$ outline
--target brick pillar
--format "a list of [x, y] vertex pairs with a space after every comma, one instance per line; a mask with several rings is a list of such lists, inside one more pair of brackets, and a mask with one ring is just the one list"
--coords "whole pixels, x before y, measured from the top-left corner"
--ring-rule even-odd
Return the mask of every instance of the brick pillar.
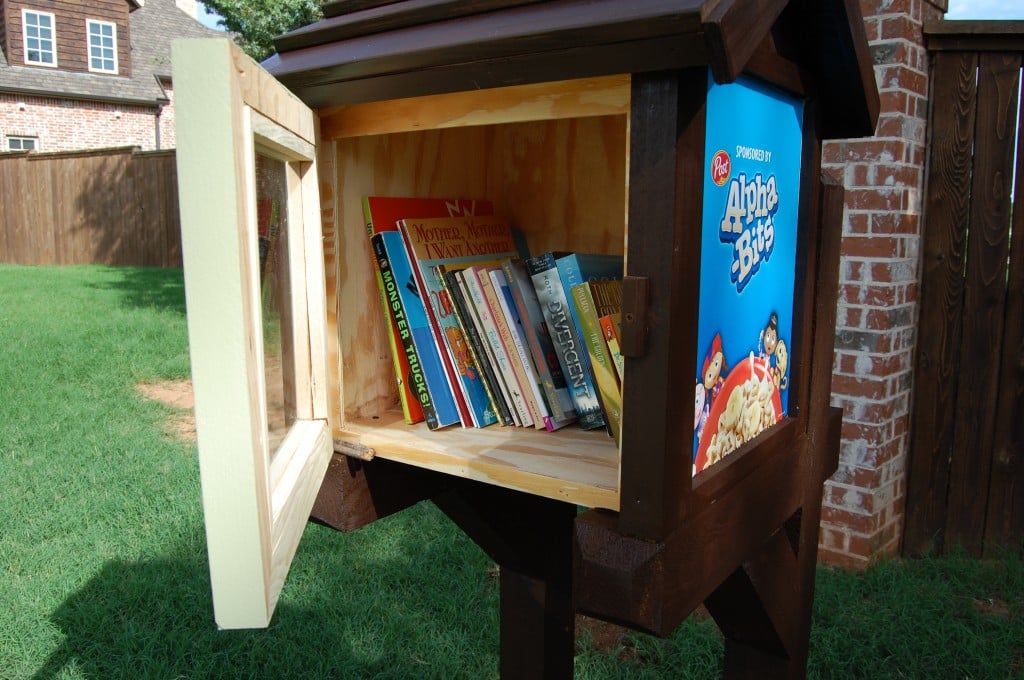
[[922, 32], [923, 22], [941, 18], [943, 10], [928, 0], [861, 0], [881, 102], [881, 111], [875, 138], [829, 142], [823, 149], [823, 167], [845, 183], [847, 198], [842, 251], [832, 402], [845, 410], [839, 469], [825, 489], [820, 540], [820, 558], [827, 563], [858, 567], [899, 552], [906, 486], [905, 476], [919, 280], [919, 250], [923, 196], [929, 72]]

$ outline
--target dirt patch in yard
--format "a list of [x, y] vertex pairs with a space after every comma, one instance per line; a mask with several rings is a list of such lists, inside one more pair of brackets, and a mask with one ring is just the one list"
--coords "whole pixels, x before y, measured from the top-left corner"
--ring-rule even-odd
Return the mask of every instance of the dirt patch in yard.
[[174, 411], [166, 423], [166, 432], [168, 436], [189, 441], [196, 441], [196, 427], [194, 413], [194, 400], [191, 380], [168, 381], [154, 384], [142, 384], [137, 386], [138, 391], [146, 398], [159, 401], [171, 407]]
[[[173, 413], [166, 423], [166, 434], [171, 437], [191, 441], [196, 440], [196, 423], [194, 415], [194, 402], [192, 380], [186, 379], [152, 384], [141, 384], [137, 386], [138, 391], [147, 398], [159, 401], [173, 408]], [[264, 366], [267, 389], [267, 412], [271, 450], [279, 444], [286, 431], [286, 408], [284, 396], [284, 380], [282, 364], [280, 357], [268, 356]]]

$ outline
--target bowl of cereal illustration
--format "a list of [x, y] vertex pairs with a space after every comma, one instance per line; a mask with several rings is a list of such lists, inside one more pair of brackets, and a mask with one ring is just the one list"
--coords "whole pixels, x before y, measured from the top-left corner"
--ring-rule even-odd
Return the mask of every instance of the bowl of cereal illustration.
[[780, 394], [773, 381], [768, 363], [764, 360], [750, 355], [731, 370], [712, 402], [706, 424], [699, 442], [695, 462], [695, 472], [699, 472], [708, 466], [714, 464], [781, 419], [782, 411]]

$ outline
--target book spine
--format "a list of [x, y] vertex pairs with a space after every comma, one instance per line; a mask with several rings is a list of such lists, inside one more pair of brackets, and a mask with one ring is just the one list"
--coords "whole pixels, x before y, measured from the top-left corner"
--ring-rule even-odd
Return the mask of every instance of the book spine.
[[449, 391], [456, 405], [461, 423], [465, 427], [473, 427], [473, 417], [469, 410], [457, 371], [447, 344], [444, 332], [440, 325], [431, 294], [433, 292], [426, 280], [428, 273], [423, 271], [417, 261], [411, 245], [403, 230], [402, 235], [419, 294], [423, 302], [428, 322], [430, 333], [442, 362], [443, 372]]
[[576, 420], [575, 408], [541, 310], [537, 300], [537, 295], [522, 260], [509, 258], [502, 263], [516, 309], [520, 318], [524, 335], [550, 416], [552, 430]]
[[436, 429], [439, 425], [436, 411], [423, 372], [422, 367], [402, 301], [398, 283], [395, 279], [383, 237], [376, 235], [371, 239], [385, 300], [389, 319], [397, 331], [402, 353], [408, 370], [404, 382], [410, 386], [421, 413], [429, 429]]
[[480, 314], [478, 306], [482, 297], [476, 284], [474, 274], [468, 269], [455, 271], [455, 279], [463, 295], [468, 313], [477, 329], [486, 362], [490, 365], [497, 391], [496, 396], [499, 396], [504, 405], [503, 413], [507, 425], [522, 425], [513, 406], [511, 393], [505, 382], [492, 342], [493, 324], [488, 325]]
[[531, 426], [532, 421], [523, 401], [507, 354], [504, 349], [496, 323], [490, 309], [479, 274], [479, 267], [471, 267], [465, 271], [464, 279], [476, 312], [479, 317], [487, 339], [491, 349], [491, 353], [505, 389], [505, 393], [516, 424], [520, 426]]
[[588, 370], [584, 363], [587, 353], [580, 339], [570, 312], [566, 294], [561, 281], [553, 253], [527, 259], [527, 269], [535, 288], [540, 306], [557, 353], [558, 359], [575, 405], [580, 426], [585, 429], [604, 427], [606, 423], [593, 384], [589, 379]]
[[534, 426], [537, 415], [535, 409], [531, 407], [527, 386], [524, 381], [524, 372], [519, 362], [510, 330], [502, 312], [490, 274], [490, 267], [479, 267], [474, 270], [491, 318], [496, 328], [499, 345], [495, 348], [504, 356], [503, 367], [506, 372], [505, 377], [513, 398], [513, 404], [524, 427]]
[[619, 322], [619, 314], [616, 313], [603, 316], [599, 318], [602, 329], [609, 352], [612, 358], [620, 385], [622, 383], [624, 371], [624, 360], [621, 354], [618, 326]]
[[468, 341], [458, 320], [453, 302], [444, 286], [443, 277], [437, 265], [425, 267], [424, 274], [430, 294], [430, 300], [436, 314], [446, 350], [455, 370], [457, 386], [461, 391], [471, 418], [472, 425], [476, 427], [485, 427], [498, 421], [497, 414], [484, 388], [481, 371], [474, 361], [470, 351]]
[[447, 384], [440, 355], [429, 328], [426, 307], [415, 281], [413, 269], [406, 253], [401, 235], [397, 232], [382, 232], [379, 238], [383, 240], [400, 298], [426, 383], [437, 417], [437, 427], [443, 427], [460, 422], [459, 411]]
[[612, 436], [618, 444], [620, 436], [622, 412], [622, 401], [614, 366], [608, 351], [589, 284], [585, 282], [574, 287], [569, 291], [574, 301], [577, 317], [590, 360], [593, 377], [599, 392], [600, 398]]
[[441, 271], [442, 282], [455, 308], [455, 314], [465, 337], [474, 363], [480, 371], [482, 383], [488, 398], [501, 423], [509, 424], [514, 423], [498, 387], [494, 370], [484, 351], [480, 333], [469, 311], [463, 290], [460, 286], [455, 271]]
[[[405, 422], [411, 424], [423, 422], [426, 416], [419, 397], [419, 389], [408, 381], [414, 375], [409, 356], [405, 351], [400, 329], [397, 327], [382, 277], [378, 258], [374, 255], [373, 260], [375, 279], [377, 283], [382, 312], [388, 321], [387, 338], [398, 385], [399, 400]], [[364, 199], [364, 213], [371, 236], [373, 232], [368, 212], [368, 204]]]
[[502, 269], [496, 267], [489, 272], [501, 312], [508, 326], [515, 352], [514, 362], [521, 385], [534, 418], [534, 427], [551, 430], [552, 418], [543, 397], [530, 354], [523, 337], [522, 323], [512, 299], [508, 281]]

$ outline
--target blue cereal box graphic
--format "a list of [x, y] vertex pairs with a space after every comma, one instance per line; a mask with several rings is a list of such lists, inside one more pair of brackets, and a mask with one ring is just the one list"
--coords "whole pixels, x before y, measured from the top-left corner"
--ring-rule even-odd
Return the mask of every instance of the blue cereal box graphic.
[[702, 230], [700, 300], [696, 370], [693, 474], [699, 473], [783, 418], [787, 411], [794, 300], [803, 127], [803, 102], [755, 79], [742, 76], [731, 84], [717, 85], [709, 75]]

